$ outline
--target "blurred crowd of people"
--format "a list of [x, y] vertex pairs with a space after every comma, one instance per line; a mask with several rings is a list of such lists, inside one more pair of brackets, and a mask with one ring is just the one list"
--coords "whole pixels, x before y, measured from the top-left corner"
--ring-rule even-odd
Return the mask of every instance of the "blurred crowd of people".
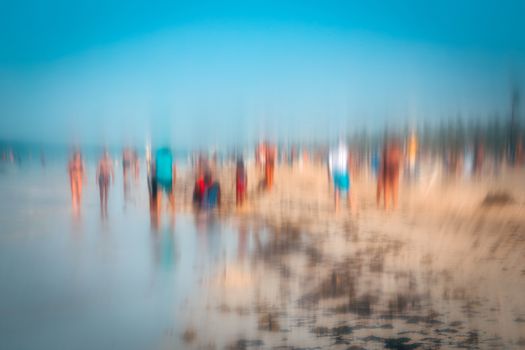
[[[400, 182], [424, 184], [438, 180], [447, 181], [461, 179], [477, 180], [489, 176], [497, 176], [505, 170], [522, 167], [525, 163], [523, 144], [525, 137], [525, 130], [515, 125], [504, 127], [495, 122], [482, 126], [465, 128], [459, 121], [435, 130], [429, 128], [407, 129], [403, 132], [385, 132], [380, 135], [356, 134], [350, 137], [342, 138], [331, 144], [278, 144], [267, 140], [259, 142], [250, 149], [232, 151], [228, 153], [212, 152], [196, 152], [188, 155], [193, 187], [191, 202], [195, 211], [212, 212], [222, 207], [224, 185], [227, 193], [234, 192], [235, 207], [241, 208], [261, 193], [271, 192], [279, 181], [279, 167], [290, 167], [300, 169], [306, 164], [326, 167], [331, 191], [334, 199], [334, 210], [338, 213], [344, 200], [349, 208], [355, 207], [356, 198], [352, 194], [358, 178], [364, 178], [376, 182], [376, 204], [387, 210], [398, 206]], [[181, 158], [176, 158], [171, 147], [161, 147], [153, 150], [147, 147], [145, 154], [132, 147], [124, 147], [121, 152], [122, 179], [125, 202], [129, 195], [130, 185], [139, 183], [141, 165], [144, 161], [151, 211], [157, 213], [166, 199], [170, 210], [175, 210], [175, 188], [177, 176], [177, 163]], [[101, 215], [107, 217], [110, 189], [115, 180], [114, 161], [107, 149], [99, 152], [95, 179], [99, 189]], [[70, 153], [68, 168], [73, 211], [77, 214], [80, 210], [86, 172], [82, 153], [79, 148]], [[0, 151], [0, 164], [21, 164], [27, 160], [22, 153], [4, 145]], [[44, 168], [48, 162], [45, 152], [40, 149], [40, 162]], [[90, 152], [90, 160], [96, 153]], [[226, 172], [230, 175], [222, 176]]]
[[[439, 148], [431, 147], [429, 142], [421, 143], [418, 133], [414, 130], [402, 136], [385, 133], [381, 141], [374, 144], [341, 139], [333, 147], [319, 146], [306, 147], [297, 145], [285, 147], [266, 141], [256, 145], [253, 155], [254, 165], [258, 177], [255, 181], [257, 191], [273, 191], [277, 166], [300, 166], [306, 162], [326, 164], [329, 182], [333, 191], [335, 212], [339, 212], [342, 199], [346, 199], [349, 208], [353, 208], [352, 186], [355, 186], [355, 178], [364, 174], [377, 182], [376, 202], [386, 210], [398, 207], [400, 181], [428, 181], [427, 174], [438, 169], [442, 178], [451, 179], [461, 176], [477, 178], [491, 171], [496, 174], [504, 164], [514, 167], [522, 166], [524, 162], [522, 138], [518, 137], [507, 148], [507, 152], [495, 152], [493, 148], [487, 151], [485, 139], [478, 134], [469, 142], [459, 145], [453, 142], [443, 145]], [[194, 180], [192, 202], [195, 210], [209, 212], [221, 208], [221, 185], [218, 174], [218, 167], [224, 163], [234, 164], [233, 183], [227, 185], [234, 187], [236, 208], [243, 208], [248, 197], [248, 171], [243, 153], [233, 153], [221, 159], [216, 152], [210, 157], [204, 153], [194, 153], [191, 158]], [[146, 149], [146, 169], [151, 215], [160, 215], [163, 198], [167, 199], [169, 210], [175, 210], [175, 188], [177, 176], [176, 162], [171, 148], [163, 147], [153, 151]], [[113, 163], [108, 151], [104, 151], [98, 161], [96, 179], [99, 188], [101, 215], [107, 217], [109, 189], [115, 178]], [[68, 166], [71, 189], [73, 211], [78, 212], [80, 208], [85, 170], [81, 152], [77, 150], [72, 153]], [[140, 169], [138, 152], [132, 148], [123, 148], [122, 156], [124, 196], [128, 197], [129, 183], [138, 181]]]

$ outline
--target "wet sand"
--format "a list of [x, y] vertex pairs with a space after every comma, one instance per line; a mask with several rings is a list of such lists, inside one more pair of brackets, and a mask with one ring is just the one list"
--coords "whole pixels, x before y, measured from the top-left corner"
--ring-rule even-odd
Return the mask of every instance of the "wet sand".
[[[319, 348], [350, 349], [519, 348], [525, 346], [525, 195], [522, 172], [507, 172], [497, 179], [473, 181], [438, 181], [431, 184], [402, 184], [399, 209], [385, 212], [375, 206], [375, 185], [363, 175], [353, 180], [353, 208], [335, 214], [324, 167], [306, 164], [301, 168], [278, 167], [275, 188], [269, 194], [258, 189], [258, 171], [249, 168], [249, 200], [245, 209], [235, 210], [231, 168], [219, 171], [225, 201], [219, 216], [195, 215], [191, 209], [191, 175], [181, 172], [177, 187], [177, 213], [172, 217], [164, 215], [158, 230], [151, 230], [144, 179], [125, 202], [119, 181], [110, 192], [109, 220], [101, 223], [94, 184], [87, 184], [81, 221], [71, 219], [66, 173], [49, 171], [43, 177], [39, 168], [21, 174], [3, 173], [0, 182], [3, 233], [0, 256], [2, 287], [0, 294], [1, 325], [0, 334], [10, 348], [88, 348], [167, 349], [180, 348], [213, 349]], [[488, 194], [510, 193], [510, 201]]]

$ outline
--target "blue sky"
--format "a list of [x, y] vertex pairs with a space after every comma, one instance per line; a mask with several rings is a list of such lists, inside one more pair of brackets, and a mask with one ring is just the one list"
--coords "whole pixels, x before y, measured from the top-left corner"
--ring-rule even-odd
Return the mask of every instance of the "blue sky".
[[388, 2], [372, 1], [362, 3], [321, 1], [236, 2], [116, 1], [30, 1], [0, 3], [0, 138], [89, 143], [143, 143], [145, 139], [187, 147], [246, 143], [267, 135], [285, 139], [322, 139], [357, 129], [377, 129], [385, 124], [396, 125], [423, 119], [438, 120], [458, 116], [485, 118], [496, 113], [508, 113], [511, 85], [525, 83], [525, 31], [520, 21], [525, 11], [525, 3], [517, 1], [442, 1], [434, 3], [419, 1]]

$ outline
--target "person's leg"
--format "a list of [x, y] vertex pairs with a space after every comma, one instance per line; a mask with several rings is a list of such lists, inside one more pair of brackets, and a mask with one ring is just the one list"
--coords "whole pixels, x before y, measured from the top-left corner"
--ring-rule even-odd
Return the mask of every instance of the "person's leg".
[[70, 183], [71, 187], [72, 203], [73, 211], [76, 213], [78, 209], [78, 188], [77, 184], [76, 179], [71, 179]]
[[269, 190], [272, 189], [273, 185], [274, 167], [271, 163], [267, 167], [266, 173], [267, 179], [267, 186]]
[[103, 184], [100, 180], [99, 182], [99, 198], [101, 214], [103, 215], [104, 213], [104, 193]]
[[156, 218], [155, 216], [157, 228], [157, 230], [160, 224], [162, 213], [162, 200], [163, 194], [161, 190], [159, 188], [159, 192], [157, 193], [156, 202]]
[[77, 191], [76, 189], [77, 195], [77, 204], [80, 206], [82, 196], [83, 184], [83, 180], [81, 176], [79, 176], [79, 177], [77, 180]]
[[393, 175], [392, 180], [392, 192], [393, 204], [393, 208], [396, 209], [398, 204], [398, 200], [399, 180], [399, 173], [397, 173]]
[[128, 197], [128, 191], [129, 187], [128, 180], [128, 172], [126, 167], [124, 167], [123, 170], [123, 184], [124, 200], [127, 201]]
[[161, 189], [159, 187], [159, 190], [157, 196], [157, 205], [158, 211], [161, 211], [162, 209], [162, 201], [163, 193]]
[[108, 210], [108, 201], [109, 183], [109, 179], [108, 182], [104, 184], [104, 208], [106, 216], [107, 216]]
[[175, 209], [175, 200], [174, 189], [171, 189], [171, 190], [168, 195], [169, 203], [171, 211], [174, 211]]
[[102, 209], [104, 216], [106, 216], [107, 208], [107, 192], [105, 184], [102, 184], [101, 189], [101, 193], [102, 199], [101, 197], [102, 205]]
[[105, 187], [105, 205], [106, 215], [108, 211], [108, 206], [109, 190], [109, 180], [110, 182], [109, 178], [108, 180]]
[[335, 213], [339, 212], [340, 200], [340, 193], [338, 189], [336, 187], [334, 190]]
[[387, 210], [389, 205], [390, 197], [391, 193], [391, 189], [390, 184], [391, 184], [390, 179], [390, 174], [387, 174], [384, 183], [383, 193], [384, 195], [384, 209]]
[[347, 205], [348, 209], [351, 209], [352, 207], [351, 188], [350, 177], [348, 173], [345, 178], [346, 197], [347, 201]]
[[73, 179], [74, 193], [74, 211], [76, 215], [80, 214], [81, 203], [82, 191], [82, 178], [83, 177], [79, 176]]
[[81, 209], [82, 188], [82, 184], [81, 180], [75, 180], [75, 184], [74, 201], [74, 209], [75, 215], [78, 217], [80, 215]]
[[378, 208], [380, 205], [380, 201], [383, 188], [383, 182], [381, 177], [378, 177], [377, 187], [376, 194], [376, 204]]

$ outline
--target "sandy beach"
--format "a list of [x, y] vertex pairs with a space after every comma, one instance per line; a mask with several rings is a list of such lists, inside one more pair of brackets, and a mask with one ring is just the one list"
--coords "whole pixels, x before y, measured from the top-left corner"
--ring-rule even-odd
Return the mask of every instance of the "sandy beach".
[[[300, 167], [281, 166], [276, 170], [276, 187], [270, 192], [258, 190], [258, 184], [263, 175], [252, 167], [249, 176], [251, 183], [247, 208], [235, 209], [233, 186], [224, 186], [225, 204], [222, 211], [224, 215], [247, 227], [263, 225], [273, 232], [272, 245], [259, 253], [274, 265], [278, 288], [265, 297], [268, 314], [259, 317], [272, 319], [282, 334], [258, 336], [254, 345], [307, 346], [316, 343], [321, 347], [337, 345], [342, 349], [352, 345], [365, 348], [380, 348], [384, 346], [396, 348], [479, 347], [524, 346], [524, 299], [521, 292], [525, 284], [525, 233], [523, 170], [509, 170], [500, 176], [478, 179], [440, 179], [430, 182], [404, 182], [401, 189], [401, 202], [398, 209], [386, 212], [375, 204], [375, 181], [363, 174], [357, 174], [353, 180], [352, 206], [334, 213], [333, 199], [325, 168], [321, 165], [307, 164]], [[263, 293], [267, 286], [254, 285], [254, 281], [266, 280], [268, 271], [259, 276], [251, 270], [242, 272], [226, 270], [223, 279], [225, 284], [241, 282], [243, 294], [252, 287], [254, 293]], [[250, 310], [250, 305], [237, 305], [236, 298], [221, 303], [220, 310]], [[284, 310], [270, 301], [282, 292], [286, 290], [280, 304], [291, 304], [298, 308]], [[233, 169], [223, 169], [220, 173], [221, 184], [232, 184]], [[191, 199], [190, 184], [186, 183], [179, 188], [179, 197]], [[497, 201], [500, 194], [510, 194], [511, 200]], [[289, 323], [291, 319], [298, 319], [301, 326]], [[183, 200], [182, 207], [190, 205]], [[262, 259], [256, 254], [254, 261]]]
[[[525, 286], [525, 201], [522, 170], [509, 170], [495, 178], [475, 179], [441, 179], [432, 183], [404, 183], [401, 188], [401, 201], [398, 209], [385, 212], [375, 204], [375, 183], [369, 178], [357, 175], [353, 183], [352, 208], [335, 214], [325, 167], [309, 164], [302, 167], [280, 167], [276, 174], [276, 186], [271, 193], [259, 192], [252, 182], [251, 199], [246, 209], [233, 215], [240, 225], [260, 225], [262, 221], [272, 232], [272, 243], [253, 257], [254, 263], [262, 259], [269, 265], [276, 282], [259, 285], [254, 281], [266, 281], [269, 272], [225, 270], [222, 283], [241, 283], [243, 294], [251, 288], [255, 299], [263, 299], [255, 309], [259, 319], [258, 331], [254, 345], [293, 347], [332, 346], [336, 348], [454, 348], [524, 347], [525, 302], [522, 291]], [[228, 293], [220, 308], [227, 310], [251, 310]], [[226, 193], [227, 203], [232, 207], [233, 195]], [[252, 169], [251, 178], [257, 178], [257, 171]], [[236, 347], [245, 347], [241, 341]], [[224, 176], [223, 183], [230, 181]]]
[[[37, 341], [46, 346], [88, 348], [99, 347], [166, 349], [181, 348], [212, 349], [321, 348], [352, 349], [519, 348], [525, 346], [525, 216], [525, 191], [522, 170], [507, 170], [495, 178], [402, 182], [399, 208], [386, 212], [375, 204], [375, 182], [365, 174], [355, 174], [352, 180], [352, 207], [334, 213], [333, 199], [324, 166], [309, 163], [276, 167], [275, 187], [269, 192], [258, 189], [261, 174], [251, 165], [248, 171], [248, 201], [243, 209], [235, 208], [232, 166], [216, 169], [223, 191], [223, 205], [218, 215], [199, 215], [191, 209], [192, 172], [181, 171], [177, 179], [175, 216], [163, 211], [160, 228], [151, 229], [145, 180], [142, 176], [125, 202], [118, 178], [110, 193], [109, 219], [101, 222], [94, 182], [87, 182], [81, 220], [71, 218], [66, 173], [59, 168], [11, 170], [2, 173], [2, 223], [3, 229], [0, 277], [4, 280], [0, 304], [3, 314], [0, 332], [10, 348], [32, 348]], [[28, 291], [40, 289], [38, 297]], [[512, 198], [501, 198], [503, 192]]]

